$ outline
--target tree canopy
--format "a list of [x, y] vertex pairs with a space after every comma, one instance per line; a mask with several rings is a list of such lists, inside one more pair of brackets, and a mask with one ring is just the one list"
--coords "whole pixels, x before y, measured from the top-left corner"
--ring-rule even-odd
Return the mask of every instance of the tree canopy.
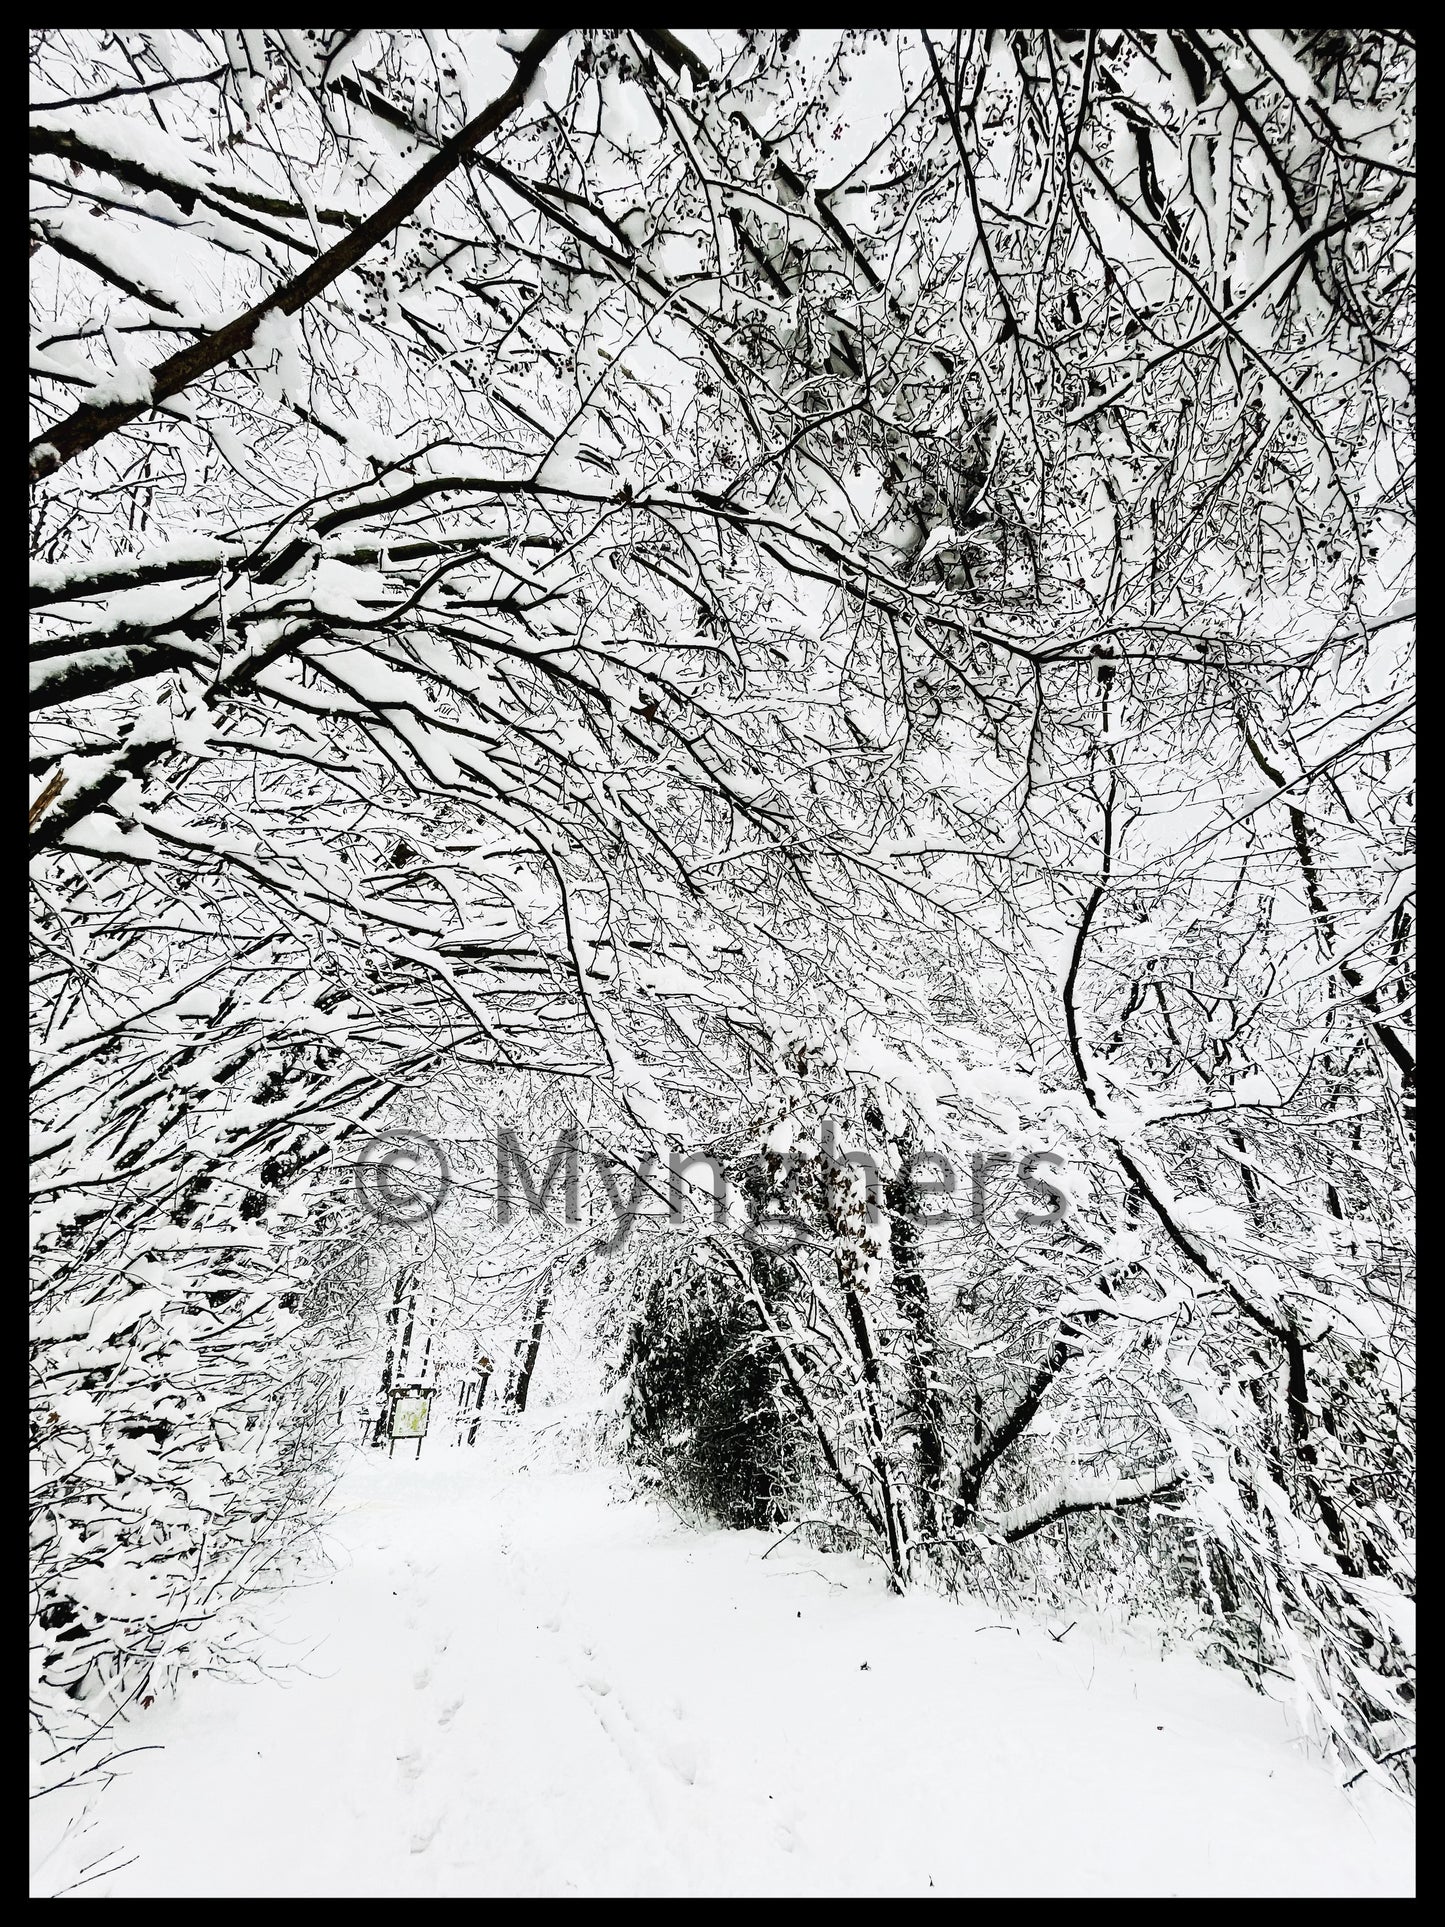
[[[36, 30], [31, 34], [31, 795], [35, 1200], [36, 1706], [60, 1733], [195, 1660], [207, 1617], [306, 1515], [340, 1332], [325, 1270], [356, 1225], [334, 1179], [368, 1129], [461, 1109], [564, 1124], [625, 1165], [670, 1148], [744, 1159], [811, 1240], [784, 1261], [704, 1216], [615, 1251], [568, 1232], [579, 1268], [635, 1312], [610, 1314], [644, 1433], [648, 1359], [675, 1421], [688, 1400], [687, 1332], [777, 1415], [817, 1508], [876, 1550], [899, 1585], [926, 1569], [1006, 1585], [1077, 1514], [1088, 1583], [1124, 1583], [1149, 1529], [1166, 1535], [1165, 1586], [1197, 1603], [1236, 1663], [1282, 1666], [1352, 1772], [1406, 1756], [1413, 1545], [1408, 1183], [1413, 1147], [1413, 46], [1402, 29], [338, 30]], [[1068, 1219], [916, 1234], [912, 1155], [1063, 1156]], [[872, 1155], [889, 1195], [875, 1211], [846, 1150]]]

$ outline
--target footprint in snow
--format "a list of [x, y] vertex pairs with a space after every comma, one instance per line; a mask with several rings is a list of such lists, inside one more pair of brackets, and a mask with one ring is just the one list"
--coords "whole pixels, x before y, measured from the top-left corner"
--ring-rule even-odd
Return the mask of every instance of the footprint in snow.
[[610, 1682], [594, 1673], [584, 1676], [583, 1683], [586, 1687], [600, 1697], [604, 1697], [610, 1694], [612, 1690]]
[[448, 1727], [455, 1716], [465, 1703], [464, 1698], [459, 1697], [447, 1705], [438, 1716], [438, 1725], [444, 1728]]
[[415, 1749], [397, 1757], [399, 1770], [405, 1779], [414, 1781], [421, 1775], [425, 1764], [421, 1753]]
[[688, 1785], [695, 1785], [698, 1775], [699, 1761], [696, 1747], [687, 1739], [680, 1739], [672, 1743], [666, 1754], [668, 1763], [677, 1776]]
[[431, 1682], [432, 1676], [429, 1667], [423, 1666], [413, 1676], [413, 1687], [417, 1690], [424, 1690]]
[[419, 1828], [411, 1834], [408, 1851], [414, 1855], [426, 1851], [433, 1842], [445, 1816], [440, 1812], [430, 1823]]

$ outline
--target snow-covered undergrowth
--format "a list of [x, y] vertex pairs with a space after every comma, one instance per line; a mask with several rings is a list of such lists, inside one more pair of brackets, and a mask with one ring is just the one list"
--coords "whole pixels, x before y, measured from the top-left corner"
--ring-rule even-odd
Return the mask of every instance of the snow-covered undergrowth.
[[339, 1485], [325, 1563], [262, 1607], [269, 1679], [250, 1686], [208, 1679], [130, 1719], [109, 1789], [54, 1793], [36, 1804], [34, 1893], [114, 1897], [849, 1894], [1030, 1895], [1400, 1895], [1412, 1890], [1411, 1813], [1368, 1782], [1343, 1795], [1284, 1707], [1249, 1692], [1236, 1677], [1081, 1613], [1076, 1624], [888, 1593], [880, 1567], [752, 1532], [696, 1531], [636, 1497], [602, 1465], [571, 1469], [552, 1413], [524, 1427], [490, 1425], [472, 1452], [429, 1440], [421, 1457], [355, 1452]]

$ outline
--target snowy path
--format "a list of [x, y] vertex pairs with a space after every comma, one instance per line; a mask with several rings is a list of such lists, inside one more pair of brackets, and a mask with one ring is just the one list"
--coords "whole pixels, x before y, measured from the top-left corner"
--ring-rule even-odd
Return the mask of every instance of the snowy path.
[[[359, 1454], [340, 1491], [331, 1572], [267, 1607], [272, 1641], [303, 1672], [248, 1686], [198, 1680], [182, 1701], [138, 1716], [134, 1738], [164, 1748], [132, 1756], [83, 1826], [44, 1858], [32, 1891], [53, 1894], [98, 1860], [125, 1865], [80, 1887], [91, 1896], [213, 1896], [830, 1893], [1047, 1894], [1403, 1894], [1413, 1890], [1412, 1826], [1406, 1809], [1375, 1794], [1353, 1806], [1300, 1747], [1284, 1712], [1178, 1654], [1162, 1660], [1078, 1629], [1060, 1645], [1033, 1621], [979, 1630], [999, 1615], [920, 1597], [894, 1600], [858, 1561], [770, 1543], [759, 1534], [687, 1533], [640, 1504], [616, 1502], [602, 1473], [507, 1472], [492, 1457], [435, 1446], [417, 1463]], [[39, 1804], [38, 1853], [52, 1845], [60, 1795]]]

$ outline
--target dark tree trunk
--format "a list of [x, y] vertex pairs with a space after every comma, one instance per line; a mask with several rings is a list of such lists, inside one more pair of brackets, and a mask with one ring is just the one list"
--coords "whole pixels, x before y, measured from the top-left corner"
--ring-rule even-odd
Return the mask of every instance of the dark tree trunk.
[[526, 1341], [518, 1341], [509, 1391], [509, 1399], [518, 1413], [524, 1411], [530, 1384], [536, 1363], [552, 1293], [552, 1280], [550, 1272], [543, 1282], [539, 1295], [530, 1338]]
[[480, 1422], [481, 1409], [491, 1374], [489, 1368], [480, 1371], [480, 1375], [475, 1384], [475, 1397], [471, 1422], [468, 1429], [466, 1442], [470, 1446], [475, 1444]]
[[[405, 1382], [408, 1358], [414, 1324], [417, 1297], [414, 1272], [408, 1267], [398, 1274], [388, 1315], [390, 1329], [380, 1388], [380, 1403], [371, 1443], [375, 1447], [387, 1442], [389, 1431], [391, 1393], [395, 1385]], [[406, 1327], [399, 1333], [402, 1303], [410, 1285]]]
[[398, 1334], [401, 1306], [407, 1283], [407, 1273], [401, 1272], [395, 1282], [392, 1302], [387, 1314], [389, 1333], [386, 1354], [382, 1370], [378, 1411], [372, 1434], [371, 1443], [373, 1447], [378, 1447], [387, 1441], [390, 1394], [401, 1370], [398, 1360]]

